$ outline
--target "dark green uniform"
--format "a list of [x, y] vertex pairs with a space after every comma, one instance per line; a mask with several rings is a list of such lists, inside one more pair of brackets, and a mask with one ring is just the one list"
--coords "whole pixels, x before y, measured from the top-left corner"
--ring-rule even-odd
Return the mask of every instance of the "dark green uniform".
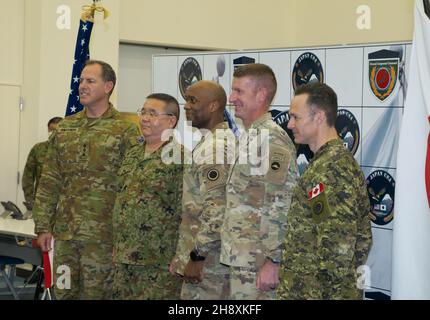
[[112, 289], [112, 211], [118, 187], [117, 173], [132, 138], [138, 135], [138, 129], [135, 124], [122, 120], [119, 112], [110, 105], [107, 111], [99, 118], [88, 118], [85, 110], [63, 120], [49, 139], [49, 146], [37, 192], [33, 214], [35, 222], [35, 233], [51, 232], [55, 238], [54, 261], [54, 279], [58, 266], [67, 266], [71, 273], [71, 288], [62, 290], [56, 287], [56, 297], [62, 299], [111, 299]]
[[[180, 279], [171, 275], [168, 270], [169, 264], [174, 255], [178, 236], [178, 230], [181, 219], [182, 183], [183, 164], [165, 164], [161, 158], [163, 147], [149, 155], [145, 155], [145, 145], [136, 142], [126, 155], [124, 162], [119, 172], [121, 183], [121, 188], [117, 196], [114, 209], [114, 260], [115, 264], [114, 285], [114, 299], [179, 299], [181, 284]], [[176, 148], [182, 148], [178, 144]]]
[[336, 139], [328, 142], [319, 149], [293, 191], [292, 203], [288, 214], [286, 236], [281, 269], [281, 282], [277, 291], [277, 299], [361, 299], [361, 293], [357, 288], [357, 267], [365, 264], [371, 244], [371, 227], [369, 218], [370, 206], [364, 177], [360, 168], [350, 152], [345, 148], [340, 140]]
[[48, 141], [44, 141], [36, 144], [33, 146], [27, 158], [26, 165], [25, 164], [22, 180], [22, 186], [24, 194], [25, 201], [31, 206], [33, 205], [37, 189], [41, 175], [43, 164], [43, 160], [47, 152], [48, 146]]

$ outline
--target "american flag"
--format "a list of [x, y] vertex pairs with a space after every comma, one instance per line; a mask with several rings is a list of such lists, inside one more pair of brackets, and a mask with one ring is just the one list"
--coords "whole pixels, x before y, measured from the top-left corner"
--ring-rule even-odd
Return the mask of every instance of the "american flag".
[[69, 95], [68, 101], [66, 109], [66, 116], [74, 114], [84, 109], [79, 100], [79, 81], [81, 73], [85, 63], [90, 57], [89, 48], [89, 44], [92, 30], [93, 26], [93, 22], [80, 20], [80, 22], [75, 50], [74, 61], [73, 65], [72, 76]]

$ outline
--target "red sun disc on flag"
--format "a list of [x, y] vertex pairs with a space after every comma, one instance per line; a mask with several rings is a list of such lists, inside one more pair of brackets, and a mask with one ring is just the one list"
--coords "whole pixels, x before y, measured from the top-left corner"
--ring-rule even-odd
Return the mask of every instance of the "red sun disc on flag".
[[379, 90], [385, 90], [389, 87], [391, 80], [391, 79], [389, 71], [385, 68], [382, 68], [378, 70], [375, 76], [376, 84]]

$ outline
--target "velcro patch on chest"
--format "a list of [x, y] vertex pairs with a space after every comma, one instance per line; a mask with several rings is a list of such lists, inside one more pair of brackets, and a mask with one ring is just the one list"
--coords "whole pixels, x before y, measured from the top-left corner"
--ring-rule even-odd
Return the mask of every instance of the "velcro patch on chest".
[[221, 186], [225, 186], [227, 178], [227, 171], [223, 165], [209, 165], [203, 169], [203, 180], [205, 184], [206, 187], [206, 191], [208, 191]]

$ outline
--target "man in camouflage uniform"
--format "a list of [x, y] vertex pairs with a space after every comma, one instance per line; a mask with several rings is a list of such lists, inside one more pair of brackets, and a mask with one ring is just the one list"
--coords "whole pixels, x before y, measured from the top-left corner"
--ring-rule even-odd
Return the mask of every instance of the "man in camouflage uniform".
[[181, 293], [181, 299], [200, 299], [205, 300], [228, 299], [229, 277], [229, 268], [225, 265], [220, 264], [220, 228], [224, 217], [226, 197], [225, 190], [227, 177], [230, 166], [227, 159], [228, 142], [232, 142], [232, 150], [234, 151], [235, 138], [224, 120], [224, 112], [227, 100], [225, 90], [218, 84], [211, 81], [199, 81], [191, 86], [186, 92], [185, 100], [186, 100], [185, 108], [187, 119], [196, 128], [201, 130], [202, 138], [192, 152], [192, 164], [185, 165], [183, 191], [183, 207], [182, 220], [179, 231], [179, 239], [175, 257], [171, 265], [171, 271], [185, 277]]
[[[22, 186], [24, 194], [25, 201], [25, 205], [28, 210], [32, 210], [37, 189], [41, 174], [43, 164], [43, 160], [47, 152], [48, 146], [48, 141], [44, 141], [36, 144], [32, 148], [27, 158], [26, 165], [25, 164], [22, 180]], [[60, 117], [53, 117], [48, 122], [48, 133], [51, 134], [55, 130], [59, 122], [63, 119]]]
[[365, 264], [371, 244], [371, 227], [369, 218], [370, 206], [364, 176], [353, 156], [343, 145], [335, 129], [335, 123], [337, 112], [337, 97], [334, 91], [325, 84], [315, 83], [305, 85], [296, 90], [290, 109], [290, 118], [288, 126], [292, 131], [297, 144], [308, 144], [315, 156], [301, 177], [294, 191], [287, 222], [287, 230], [281, 268], [281, 282], [277, 292], [278, 299], [362, 299], [362, 293], [357, 287], [357, 267]]
[[120, 115], [108, 101], [116, 82], [115, 73], [109, 64], [101, 61], [88, 61], [81, 73], [79, 91], [80, 102], [85, 106], [84, 110], [61, 121], [57, 129], [50, 137], [48, 150], [37, 192], [33, 214], [38, 242], [44, 252], [50, 250], [52, 237], [55, 237], [54, 264], [54, 281], [56, 297], [60, 299], [110, 299], [112, 295], [112, 211], [118, 186], [117, 172], [132, 138], [139, 134], [137, 126], [132, 123], [121, 120]]
[[[115, 204], [113, 216], [114, 226], [114, 261], [115, 265], [114, 282], [114, 299], [179, 299], [182, 280], [168, 273], [169, 264], [174, 255], [178, 236], [178, 230], [181, 219], [181, 209], [183, 168], [181, 160], [181, 146], [172, 140], [168, 141], [162, 140], [162, 134], [167, 130], [175, 128], [179, 117], [179, 105], [175, 98], [166, 94], [152, 94], [147, 97], [143, 107], [139, 112], [141, 130], [144, 137], [144, 142], [136, 140], [131, 149], [127, 153], [119, 172], [121, 186]], [[179, 152], [179, 158], [173, 163], [168, 163], [164, 157], [165, 153], [169, 146]]]
[[[230, 266], [230, 287], [232, 299], [274, 299], [275, 289], [279, 281], [278, 273], [282, 241], [285, 236], [285, 226], [291, 199], [291, 192], [298, 178], [294, 145], [284, 130], [273, 121], [268, 110], [276, 92], [277, 85], [274, 73], [268, 66], [261, 64], [251, 64], [235, 69], [230, 101], [235, 107], [235, 115], [241, 119], [246, 130], [241, 136], [239, 142], [239, 152], [230, 173], [227, 184], [227, 208], [221, 232], [221, 262]], [[261, 159], [254, 159], [255, 148]]]

